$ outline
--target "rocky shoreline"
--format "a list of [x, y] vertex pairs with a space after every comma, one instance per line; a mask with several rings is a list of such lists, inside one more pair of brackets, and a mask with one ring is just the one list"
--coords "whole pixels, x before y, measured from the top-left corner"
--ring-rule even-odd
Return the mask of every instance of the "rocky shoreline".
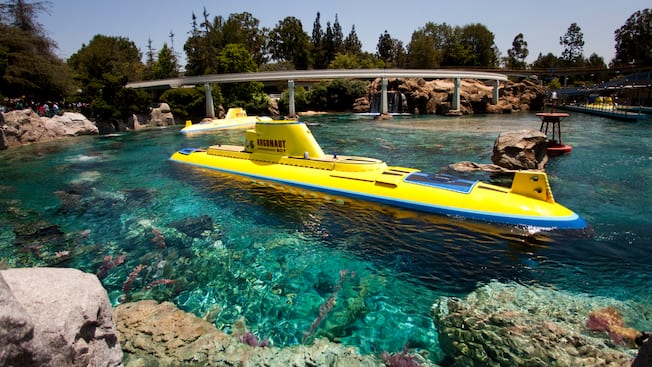
[[[499, 100], [497, 104], [491, 104], [493, 86], [488, 86], [484, 82], [475, 80], [462, 80], [461, 85], [459, 110], [452, 111], [450, 103], [453, 86], [452, 80], [392, 79], [388, 82], [390, 89], [402, 94], [406, 99], [405, 103], [413, 107], [407, 112], [415, 114], [462, 115], [487, 113], [492, 114], [536, 110], [544, 108], [545, 88], [527, 80], [517, 83], [509, 82], [499, 90]], [[60, 116], [42, 117], [30, 109], [16, 110], [0, 114], [0, 150], [22, 145], [53, 140], [65, 137], [104, 134], [127, 130], [137, 130], [149, 127], [174, 125], [176, 121], [167, 103], [161, 103], [148, 114], [139, 116], [133, 115], [128, 121], [92, 122], [83, 115], [75, 112], [65, 112]], [[380, 79], [369, 84], [366, 96], [357, 100], [352, 108], [354, 112], [369, 112], [371, 105], [371, 101], [380, 89]]]
[[154, 126], [169, 126], [175, 123], [174, 118], [167, 104], [161, 103], [158, 108], [153, 109], [148, 116], [133, 116], [126, 124], [120, 123], [116, 126], [109, 123], [103, 123], [93, 122], [80, 113], [74, 112], [65, 112], [61, 115], [50, 117], [40, 116], [30, 108], [0, 113], [0, 150], [27, 144], [50, 141], [63, 138], [90, 135], [105, 134], [123, 130], [137, 130]]
[[[112, 309], [105, 290], [95, 275], [68, 268], [20, 268], [0, 270], [0, 366], [26, 365], [37, 366], [55, 365], [60, 366], [232, 366], [438, 366], [434, 362], [414, 351], [375, 355], [361, 355], [356, 349], [320, 338], [309, 344], [278, 348], [252, 334], [242, 318], [234, 323], [231, 334], [224, 333], [209, 322], [179, 309], [171, 303], [146, 300], [124, 303]], [[498, 365], [523, 366], [629, 366], [638, 355], [630, 332], [639, 333], [634, 329], [625, 327], [625, 322], [652, 311], [649, 304], [579, 295], [538, 286], [527, 286], [515, 283], [490, 282], [479, 287], [464, 298], [444, 297], [433, 301], [432, 313], [440, 344], [446, 355], [440, 363], [447, 366], [479, 366]], [[606, 329], [595, 325], [607, 325]]]

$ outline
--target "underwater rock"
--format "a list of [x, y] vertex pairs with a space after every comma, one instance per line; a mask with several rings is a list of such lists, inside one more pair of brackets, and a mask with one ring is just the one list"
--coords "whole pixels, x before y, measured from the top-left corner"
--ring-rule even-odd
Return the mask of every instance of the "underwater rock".
[[592, 331], [585, 326], [586, 320], [592, 310], [610, 306], [623, 310], [630, 310], [627, 305], [612, 299], [588, 298], [540, 287], [528, 287], [515, 283], [505, 284], [493, 282], [476, 290], [463, 299], [443, 297], [432, 306], [434, 322], [439, 333], [440, 345], [447, 354], [446, 366], [486, 366], [490, 365], [513, 366], [630, 366], [634, 352], [613, 343], [606, 333]]
[[213, 221], [211, 217], [207, 215], [204, 215], [196, 217], [191, 217], [181, 220], [170, 223], [170, 226], [187, 235], [191, 237], [200, 237], [204, 231], [208, 231], [213, 229]]
[[157, 303], [151, 300], [144, 300], [139, 302], [120, 304], [114, 311], [116, 323], [125, 356], [125, 367], [146, 365], [169, 366], [225, 366], [229, 365], [264, 366], [385, 366], [383, 362], [376, 357], [359, 355], [355, 349], [321, 339], [317, 339], [313, 344], [279, 348], [271, 346], [252, 346], [240, 340], [239, 336], [226, 334], [216, 329], [214, 325], [202, 319], [180, 310], [170, 302]]
[[36, 221], [32, 222], [22, 223], [15, 226], [14, 231], [15, 236], [13, 244], [22, 248], [23, 249], [38, 253], [43, 246], [48, 245], [61, 245], [64, 241], [64, 233], [59, 226], [50, 223], [45, 221]]

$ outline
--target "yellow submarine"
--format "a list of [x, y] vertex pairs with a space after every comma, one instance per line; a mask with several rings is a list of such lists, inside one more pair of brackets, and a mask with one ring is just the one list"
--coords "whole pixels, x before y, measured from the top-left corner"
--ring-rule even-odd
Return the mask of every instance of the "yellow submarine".
[[212, 119], [195, 124], [192, 124], [191, 120], [186, 121], [186, 126], [179, 131], [183, 134], [190, 135], [209, 132], [214, 132], [215, 130], [228, 129], [242, 129], [253, 128], [258, 121], [269, 121], [273, 120], [269, 117], [248, 116], [246, 112], [243, 108], [235, 107], [233, 108], [229, 108], [224, 119]]
[[537, 171], [517, 171], [510, 188], [457, 178], [446, 174], [425, 173], [417, 169], [391, 166], [378, 159], [324, 153], [309, 129], [303, 122], [286, 120], [256, 122], [255, 128], [245, 131], [245, 146], [217, 145], [206, 148], [184, 148], [174, 153], [169, 159], [175, 162], [231, 173], [258, 180], [266, 180], [317, 191], [385, 204], [410, 210], [467, 218], [487, 222], [547, 228], [582, 229], [587, 227], [587, 223], [574, 212], [555, 202], [546, 173]]

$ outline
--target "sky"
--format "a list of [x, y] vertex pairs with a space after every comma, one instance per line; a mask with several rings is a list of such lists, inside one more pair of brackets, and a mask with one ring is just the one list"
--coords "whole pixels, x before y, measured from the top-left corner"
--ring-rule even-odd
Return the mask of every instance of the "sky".
[[[40, 14], [37, 20], [44, 28], [48, 36], [58, 44], [57, 54], [65, 60], [90, 41], [96, 34], [125, 37], [134, 42], [144, 56], [150, 38], [155, 52], [165, 43], [172, 46], [185, 65], [183, 46], [190, 32], [193, 12], [201, 22], [204, 7], [212, 20], [217, 15], [227, 19], [230, 14], [248, 12], [260, 21], [260, 27], [274, 28], [285, 17], [292, 16], [300, 20], [306, 32], [311, 35], [316, 14], [320, 13], [321, 25], [325, 31], [327, 22], [333, 24], [336, 15], [346, 38], [353, 25], [365, 51], [375, 53], [379, 37], [386, 31], [407, 46], [413, 32], [429, 22], [460, 26], [479, 22], [494, 34], [495, 42], [502, 56], [506, 56], [516, 35], [522, 32], [529, 49], [528, 63], [534, 61], [540, 53], [561, 56], [564, 47], [558, 42], [572, 23], [577, 23], [583, 34], [585, 43], [583, 53], [586, 58], [595, 53], [609, 63], [615, 55], [614, 31], [621, 27], [634, 12], [652, 7], [650, 0], [554, 0], [542, 1], [520, 0], [443, 0], [329, 0], [273, 0], [115, 0], [105, 1], [83, 0], [50, 0], [49, 12]], [[169, 34], [174, 33], [172, 45]]]

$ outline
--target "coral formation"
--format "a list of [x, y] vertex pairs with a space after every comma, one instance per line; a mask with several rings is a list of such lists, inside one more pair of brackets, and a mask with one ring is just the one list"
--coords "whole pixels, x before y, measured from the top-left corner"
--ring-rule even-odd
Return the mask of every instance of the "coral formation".
[[616, 308], [609, 306], [610, 307], [601, 308], [590, 312], [586, 324], [588, 328], [594, 331], [606, 331], [612, 340], [616, 343], [625, 346], [634, 346], [636, 338], [641, 334], [635, 329], [626, 327], [623, 319], [620, 313]]
[[[522, 366], [630, 366], [634, 351], [613, 344], [610, 340], [586, 334], [585, 318], [591, 310], [604, 308], [608, 304], [617, 304], [616, 300], [583, 297], [536, 286], [528, 287], [514, 283], [505, 284], [492, 282], [477, 289], [465, 298], [443, 297], [433, 305], [434, 321], [439, 333], [440, 345], [448, 355], [444, 364], [454, 366], [485, 366], [489, 365]], [[610, 312], [606, 316], [593, 318], [592, 324], [609, 324], [603, 318], [614, 319]], [[622, 310], [626, 305], [618, 305]]]

